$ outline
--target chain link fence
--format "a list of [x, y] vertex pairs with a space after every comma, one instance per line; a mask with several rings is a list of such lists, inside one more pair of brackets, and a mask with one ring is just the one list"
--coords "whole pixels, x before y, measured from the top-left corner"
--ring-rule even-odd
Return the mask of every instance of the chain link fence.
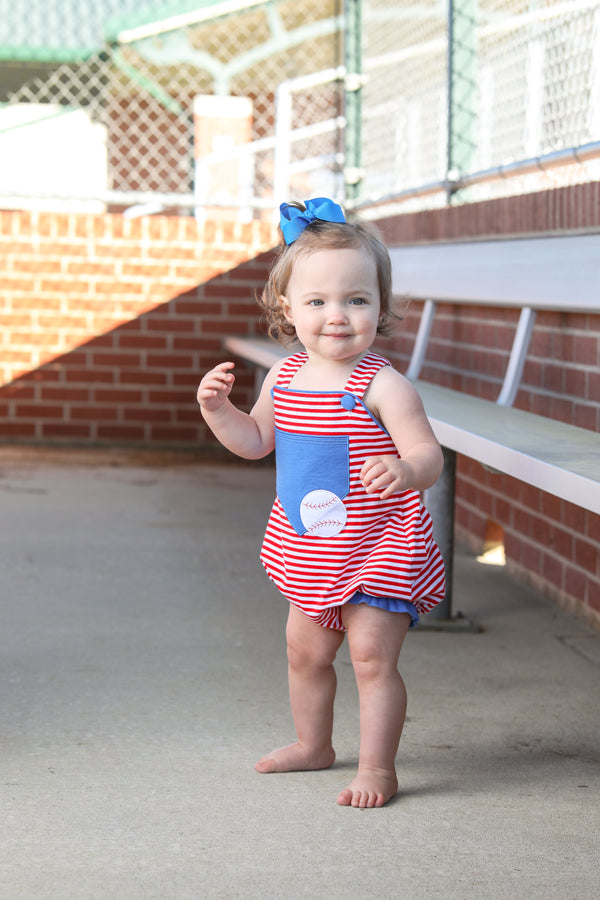
[[[28, 32], [18, 32], [22, 45], [12, 61], [6, 46], [0, 59], [0, 193], [3, 206], [61, 204], [116, 209], [240, 210], [243, 216], [269, 215], [281, 198], [328, 195], [345, 200], [346, 111], [350, 93], [360, 89], [360, 179], [355, 203], [398, 197], [407, 208], [445, 204], [450, 196], [471, 200], [600, 178], [600, 0], [361, 0], [362, 78], [350, 84], [344, 70], [349, 0], [216, 0], [212, 3], [103, 2], [111, 13], [102, 22], [96, 8], [96, 33], [85, 35], [86, 52], [70, 53], [55, 43], [62, 30], [73, 43], [78, 19], [90, 29], [84, 0], [46, 1], [55, 13], [51, 54], [42, 32], [49, 23], [33, 15]], [[23, 5], [4, 3], [0, 38], [5, 44]], [[41, 0], [32, 0], [34, 11], [42, 8]], [[45, 64], [36, 72], [35, 58]]]
[[473, 200], [550, 188], [600, 179], [600, 3], [596, 0], [547, 0], [533, 3], [522, 0], [449, 0], [402, 3], [385, 0], [366, 0], [364, 43], [364, 68], [368, 79], [364, 89], [363, 201], [384, 197], [402, 198], [406, 209], [445, 204], [451, 194], [458, 200]]

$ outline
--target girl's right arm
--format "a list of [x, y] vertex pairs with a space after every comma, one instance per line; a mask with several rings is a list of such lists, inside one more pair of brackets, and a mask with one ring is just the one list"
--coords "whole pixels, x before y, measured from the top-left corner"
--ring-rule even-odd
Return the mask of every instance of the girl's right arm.
[[204, 419], [213, 433], [224, 446], [236, 455], [249, 459], [257, 459], [265, 456], [273, 450], [275, 441], [273, 407], [271, 389], [276, 381], [278, 369], [282, 365], [283, 360], [273, 367], [267, 375], [256, 403], [249, 414], [243, 412], [230, 403], [229, 396], [235, 380], [231, 370], [235, 367], [232, 362], [221, 363], [205, 375], [200, 383], [197, 393], [197, 398]]

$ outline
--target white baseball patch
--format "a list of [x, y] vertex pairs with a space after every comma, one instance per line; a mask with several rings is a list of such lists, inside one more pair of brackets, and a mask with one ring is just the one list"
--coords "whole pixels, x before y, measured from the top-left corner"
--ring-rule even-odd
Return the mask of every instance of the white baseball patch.
[[325, 490], [314, 490], [305, 495], [301, 502], [300, 509], [301, 520], [310, 535], [320, 537], [330, 537], [336, 535], [344, 528], [347, 518], [346, 509], [342, 501], [335, 493]]

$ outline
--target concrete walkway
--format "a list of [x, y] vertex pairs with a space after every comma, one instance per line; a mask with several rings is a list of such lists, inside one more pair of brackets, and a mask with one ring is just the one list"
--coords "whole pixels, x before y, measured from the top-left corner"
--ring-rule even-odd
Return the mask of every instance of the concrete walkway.
[[252, 768], [259, 755], [293, 737], [286, 693], [285, 603], [263, 574], [257, 557], [274, 484], [270, 468], [123, 459], [117, 454], [74, 457], [0, 451], [2, 764], [0, 891], [1, 898], [167, 898], [279, 898], [408, 898], [550, 898], [578, 900], [600, 896], [600, 639], [579, 623], [510, 581], [503, 572], [461, 555], [455, 573], [455, 607], [484, 626], [483, 634], [410, 633], [400, 662], [409, 692], [409, 715], [398, 759], [401, 788], [398, 798], [382, 810], [360, 811], [336, 806], [335, 797], [351, 778], [358, 758], [357, 692], [345, 647], [339, 655], [335, 742], [339, 760], [328, 772], [259, 776]]

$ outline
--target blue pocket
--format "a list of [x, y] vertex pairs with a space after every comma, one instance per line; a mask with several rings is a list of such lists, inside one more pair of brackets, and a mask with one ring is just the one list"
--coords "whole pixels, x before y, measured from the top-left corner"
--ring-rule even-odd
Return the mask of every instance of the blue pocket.
[[289, 433], [275, 428], [277, 478], [276, 482], [277, 494], [289, 521], [299, 535], [305, 534], [307, 530], [300, 515], [301, 500], [312, 490], [325, 490], [333, 493], [342, 500], [349, 494], [349, 437], [345, 435], [334, 435], [324, 436]]

